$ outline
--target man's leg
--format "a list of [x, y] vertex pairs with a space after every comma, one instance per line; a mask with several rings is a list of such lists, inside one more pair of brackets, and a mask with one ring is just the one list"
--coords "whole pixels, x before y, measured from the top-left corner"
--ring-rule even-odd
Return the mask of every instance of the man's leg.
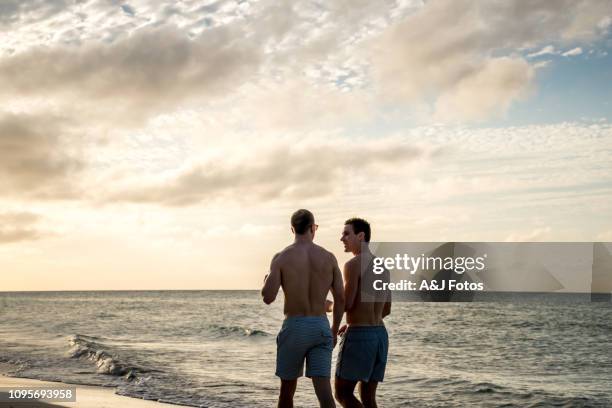
[[354, 395], [354, 390], [357, 382], [351, 381], [336, 377], [335, 380], [335, 394], [336, 398], [341, 405], [345, 408], [363, 408], [363, 405], [359, 401]]
[[281, 385], [279, 399], [278, 404], [278, 408], [293, 408], [293, 400], [294, 394], [296, 390], [297, 384], [297, 379], [291, 380], [281, 380]]
[[335, 408], [336, 406], [333, 397], [330, 383], [330, 379], [327, 377], [317, 377], [313, 376], [312, 378], [313, 386], [321, 408]]
[[378, 383], [377, 381], [373, 381], [369, 382], [360, 382], [359, 392], [362, 403], [365, 408], [377, 408], [376, 397], [376, 391]]

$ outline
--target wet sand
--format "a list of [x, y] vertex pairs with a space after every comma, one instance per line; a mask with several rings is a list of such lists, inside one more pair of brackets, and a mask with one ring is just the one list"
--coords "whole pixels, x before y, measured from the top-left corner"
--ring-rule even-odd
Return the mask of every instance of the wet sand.
[[[176, 405], [144, 400], [128, 397], [116, 395], [113, 388], [76, 385], [66, 385], [77, 388], [76, 395], [76, 402], [55, 402], [51, 403], [45, 402], [0, 402], [0, 408], [57, 408], [62, 407], [95, 408], [151, 408], [176, 407]], [[47, 382], [29, 379], [8, 377], [0, 374], [0, 388], [13, 387], [60, 387], [64, 384], [56, 382]], [[2, 392], [4, 397], [7, 393]]]

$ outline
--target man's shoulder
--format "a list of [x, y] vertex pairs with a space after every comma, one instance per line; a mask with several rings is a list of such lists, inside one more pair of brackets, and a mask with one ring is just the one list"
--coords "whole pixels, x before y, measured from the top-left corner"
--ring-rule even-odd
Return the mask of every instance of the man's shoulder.
[[316, 251], [317, 255], [324, 256], [330, 258], [335, 258], [334, 254], [323, 247], [317, 244], [313, 243], [313, 249]]
[[351, 271], [355, 270], [358, 271], [361, 263], [361, 255], [359, 254], [352, 258], [347, 261], [344, 266], [346, 270]]
[[274, 255], [272, 261], [275, 262], [279, 262], [283, 260], [283, 258], [286, 258], [291, 253], [293, 249], [293, 245], [289, 245], [278, 252]]
[[361, 260], [361, 254], [357, 254], [346, 262], [345, 265], [350, 266], [356, 265], [360, 264]]

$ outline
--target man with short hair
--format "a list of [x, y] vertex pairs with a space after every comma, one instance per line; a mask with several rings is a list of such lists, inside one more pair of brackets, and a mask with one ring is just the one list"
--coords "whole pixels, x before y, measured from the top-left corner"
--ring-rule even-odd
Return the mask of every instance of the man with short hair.
[[[388, 335], [382, 319], [391, 312], [391, 296], [389, 291], [373, 291], [372, 284], [376, 278], [389, 282], [389, 272], [385, 270], [381, 275], [375, 275], [372, 270], [374, 255], [370, 252], [368, 244], [370, 240], [371, 232], [370, 224], [366, 220], [359, 218], [352, 218], [346, 221], [341, 239], [345, 252], [352, 252], [354, 257], [344, 265], [344, 289], [347, 326], [343, 326], [340, 332], [344, 332], [340, 345], [336, 369], [335, 390], [336, 398], [344, 408], [362, 407], [376, 408], [376, 391], [378, 383], [383, 381], [388, 351]], [[358, 381], [361, 402], [354, 395], [354, 390]]]
[[[332, 351], [336, 343], [338, 329], [344, 312], [344, 295], [342, 277], [335, 256], [323, 248], [313, 243], [314, 236], [317, 229], [313, 215], [309, 210], [300, 209], [291, 216], [292, 231], [295, 236], [294, 242], [274, 256], [262, 290], [263, 301], [267, 304], [273, 303], [281, 286], [285, 297], [284, 307], [285, 319], [277, 338], [277, 355], [276, 374], [281, 380], [281, 384], [278, 407], [293, 407], [293, 397], [296, 389], [298, 377], [303, 375], [304, 359], [306, 363], [306, 376], [311, 378], [320, 407], [330, 408], [335, 406], [330, 383]], [[333, 321], [331, 329], [326, 314], [326, 298], [330, 289], [334, 298]]]

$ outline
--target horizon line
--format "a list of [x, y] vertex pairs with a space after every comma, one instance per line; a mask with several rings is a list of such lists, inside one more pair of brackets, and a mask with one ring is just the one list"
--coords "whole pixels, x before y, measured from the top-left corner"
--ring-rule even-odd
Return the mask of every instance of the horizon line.
[[[86, 292], [193, 292], [216, 291], [260, 291], [260, 288], [248, 289], [238, 289], [224, 288], [222, 289], [94, 289], [85, 289], [49, 290], [16, 290], [6, 291], [0, 290], [0, 294], [11, 293], [39, 293]], [[544, 294], [594, 294], [603, 295], [612, 294], [612, 292], [573, 291], [531, 291], [527, 290], [523, 291], [488, 291], [475, 291], [475, 293], [521, 293]]]

